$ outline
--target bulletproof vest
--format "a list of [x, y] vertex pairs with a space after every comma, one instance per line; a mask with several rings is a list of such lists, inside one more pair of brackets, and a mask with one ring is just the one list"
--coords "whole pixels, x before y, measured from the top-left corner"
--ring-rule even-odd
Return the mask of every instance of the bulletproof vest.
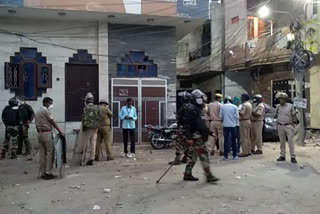
[[100, 116], [98, 107], [93, 105], [87, 105], [84, 109], [84, 113], [82, 123], [83, 127], [91, 129], [95, 129], [99, 127], [100, 123]]
[[30, 121], [31, 116], [29, 112], [28, 107], [28, 106], [23, 104], [19, 106], [19, 110], [20, 120], [24, 123], [26, 123], [29, 119]]
[[17, 106], [16, 107], [10, 106], [6, 106], [4, 110], [3, 111], [3, 116], [2, 114], [3, 122], [4, 122], [6, 126], [18, 126], [19, 124], [19, 110]]

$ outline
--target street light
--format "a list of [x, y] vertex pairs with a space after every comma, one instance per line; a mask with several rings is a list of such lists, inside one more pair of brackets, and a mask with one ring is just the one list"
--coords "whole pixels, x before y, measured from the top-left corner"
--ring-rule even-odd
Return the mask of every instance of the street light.
[[270, 8], [269, 8], [266, 6], [262, 6], [258, 11], [258, 13], [259, 17], [264, 18], [268, 17], [270, 14]]

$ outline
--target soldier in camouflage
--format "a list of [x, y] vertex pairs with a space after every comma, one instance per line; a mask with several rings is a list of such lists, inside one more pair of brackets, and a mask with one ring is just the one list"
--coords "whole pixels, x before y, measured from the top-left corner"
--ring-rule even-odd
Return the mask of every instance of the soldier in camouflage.
[[200, 160], [205, 173], [208, 183], [216, 183], [219, 179], [214, 176], [211, 172], [209, 164], [209, 158], [208, 151], [205, 144], [208, 138], [209, 134], [209, 130], [205, 122], [205, 118], [204, 114], [202, 110], [204, 93], [197, 89], [192, 92], [193, 99], [192, 101], [184, 113], [184, 116], [188, 122], [185, 123], [184, 126], [186, 138], [186, 142], [189, 147], [189, 156], [190, 158], [186, 166], [184, 177], [184, 181], [196, 181], [200, 180], [192, 175], [192, 169], [196, 163], [198, 156]]
[[6, 127], [5, 134], [5, 140], [3, 143], [3, 148], [2, 150], [0, 159], [4, 159], [6, 156], [7, 151], [9, 156], [12, 159], [16, 158], [17, 156], [18, 141], [19, 135], [19, 117], [18, 100], [14, 97], [9, 100], [9, 105], [5, 107], [2, 113], [2, 120]]
[[[92, 93], [88, 93], [84, 99], [85, 103], [85, 105], [82, 122], [83, 138], [83, 154], [81, 164], [82, 165], [86, 164], [87, 165], [93, 165], [93, 161], [95, 158], [96, 144], [97, 134], [97, 130], [99, 126], [100, 122], [100, 118], [98, 106], [94, 105], [94, 97]], [[90, 151], [90, 156], [88, 161], [86, 163], [86, 157], [87, 149], [91, 150]]]

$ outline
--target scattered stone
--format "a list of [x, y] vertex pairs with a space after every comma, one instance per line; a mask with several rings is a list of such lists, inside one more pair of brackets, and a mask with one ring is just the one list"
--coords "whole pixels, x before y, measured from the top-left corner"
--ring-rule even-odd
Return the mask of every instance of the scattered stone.
[[120, 202], [115, 205], [119, 206], [122, 206], [124, 204]]
[[100, 210], [102, 208], [98, 205], [94, 205], [93, 208], [93, 210]]
[[70, 166], [69, 165], [65, 165], [65, 168], [70, 168]]
[[106, 195], [106, 198], [111, 198], [111, 195]]
[[145, 180], [149, 179], [147, 177], [143, 177], [144, 181]]
[[236, 176], [237, 179], [241, 179], [243, 177], [239, 176]]
[[25, 174], [28, 174], [28, 172], [26, 171], [22, 172]]
[[27, 195], [31, 194], [29, 193], [31, 192], [26, 192]]
[[105, 188], [104, 191], [104, 193], [110, 193], [111, 191], [111, 189], [109, 189]]
[[32, 161], [34, 159], [32, 158], [28, 158], [24, 160], [28, 161]]
[[119, 175], [117, 176], [114, 177], [116, 178], [121, 178], [123, 176]]
[[304, 165], [300, 165], [300, 169], [304, 169], [306, 167]]
[[276, 169], [274, 168], [270, 168], [271, 171], [276, 171]]
[[68, 188], [76, 189], [80, 190], [82, 188], [79, 186], [71, 186]]

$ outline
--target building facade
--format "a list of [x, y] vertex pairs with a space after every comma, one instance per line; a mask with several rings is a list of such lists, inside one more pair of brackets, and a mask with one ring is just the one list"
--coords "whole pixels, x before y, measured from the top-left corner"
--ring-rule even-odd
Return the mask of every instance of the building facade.
[[[68, 140], [69, 148], [72, 148], [75, 140], [75, 131], [80, 128], [84, 97], [87, 92], [92, 92], [96, 103], [103, 98], [108, 100], [114, 113], [113, 125], [118, 128], [121, 124], [118, 114], [118, 110], [127, 97], [132, 97], [135, 101], [139, 116], [137, 134], [139, 142], [143, 141], [143, 124], [165, 125], [168, 120], [174, 119], [176, 92], [176, 41], [203, 23], [203, 20], [177, 17], [176, 2], [153, 2], [153, 8], [160, 4], [166, 4], [161, 13], [159, 7], [156, 16], [151, 11], [150, 2], [140, 1], [134, 4], [126, 4], [127, 1], [92, 1], [92, 5], [105, 7], [94, 10], [78, 1], [16, 1], [0, 1], [0, 13], [1, 17], [0, 24], [1, 33], [0, 63], [4, 66], [0, 66], [0, 86], [1, 90], [0, 105], [1, 111], [7, 104], [9, 99], [14, 96], [24, 97], [34, 110], [38, 110], [42, 104], [42, 98], [48, 96], [54, 99], [54, 116], [59, 125], [64, 129]], [[36, 131], [33, 123], [31, 125], [30, 134], [32, 141], [36, 142]], [[116, 8], [123, 3], [124, 11], [119, 11], [106, 6], [112, 4]], [[1, 136], [4, 136], [4, 125], [0, 124]], [[138, 83], [133, 88], [129, 81]], [[131, 8], [138, 5], [141, 11]], [[119, 141], [115, 133], [114, 140]], [[170, 12], [174, 5], [175, 12]], [[115, 127], [114, 132], [121, 131]], [[111, 11], [105, 12], [106, 8]]]

